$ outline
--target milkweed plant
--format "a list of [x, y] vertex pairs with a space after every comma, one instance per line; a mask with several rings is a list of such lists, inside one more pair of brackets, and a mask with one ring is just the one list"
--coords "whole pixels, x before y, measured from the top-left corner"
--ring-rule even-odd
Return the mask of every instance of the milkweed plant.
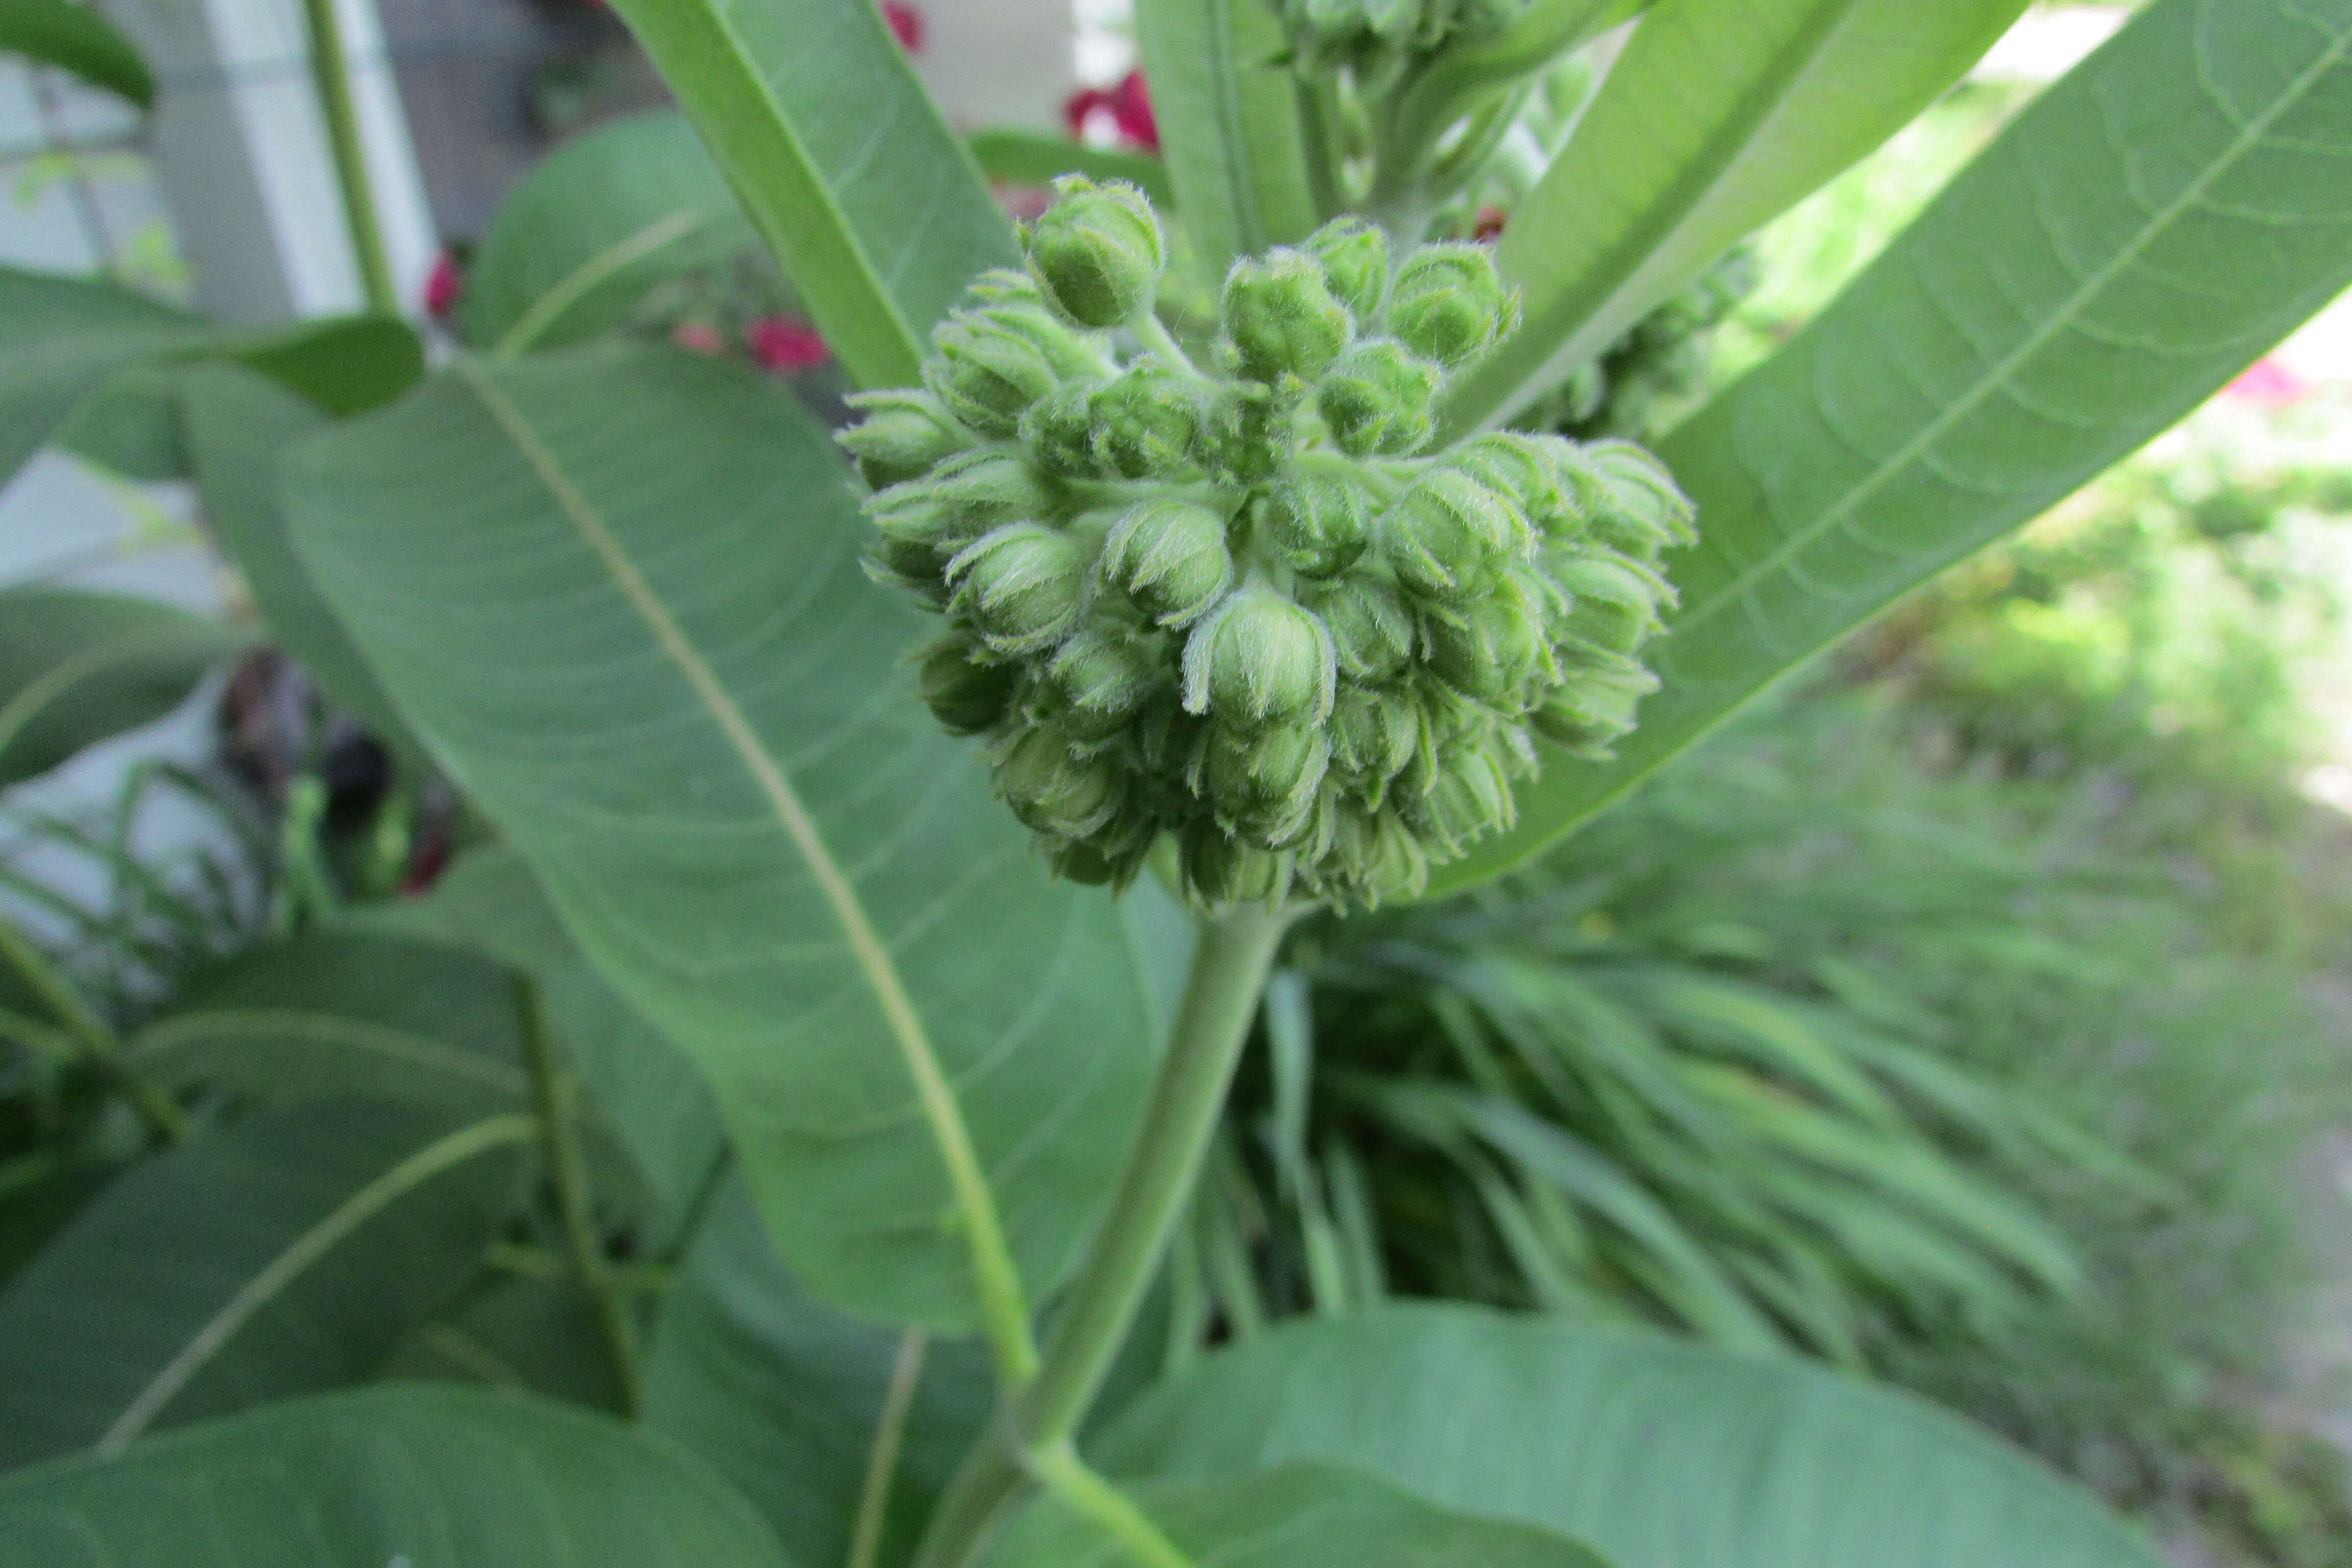
[[[316, 898], [285, 946], [153, 1018], [107, 1016], [10, 927], [0, 1029], [128, 1099], [153, 1148], [0, 1288], [1, 1568], [87, 1560], [226, 1568], [303, 1520], [323, 1562], [813, 1568], [1404, 1564], [2147, 1568], [2140, 1535], [1977, 1431], [1801, 1363], [1542, 1317], [1397, 1301], [1177, 1354], [1157, 1304], [1201, 1288], [1165, 1260], [1254, 1033], [1301, 1084], [1300, 1025], [1256, 1028], [1292, 921], [1461, 892], [1539, 855], [1844, 633], [2135, 450], [2352, 282], [2352, 0], [2158, 0], [2023, 111], [1817, 320], [1701, 403], [1677, 345], [1731, 293], [1746, 238], [1903, 129], [2017, 21], [2023, 0], [1137, 0], [1156, 152], [948, 126], [871, 0], [613, 0], [681, 110], [609, 125], [562, 148], [510, 197], [442, 300], [452, 341], [426, 355], [374, 234], [333, 6], [306, 12], [370, 313], [279, 331], [225, 325], [89, 280], [0, 274], [0, 453], [60, 445], [122, 472], [189, 479], [266, 631], [408, 772], [461, 797], [466, 843], [442, 884], [383, 921]], [[852, 396], [836, 430], [777, 376], [658, 325], [763, 246]], [[0, 671], [46, 704], [115, 661], [145, 683], [113, 715], [185, 689], [221, 645], [178, 629], [175, 663], [72, 595], [10, 609]], [[587, 1384], [493, 1396], [362, 1381], [438, 1344], [467, 1366], [540, 1366], [553, 1331], [500, 1363], [515, 1291], [559, 1288], [582, 1305], [613, 1421], [553, 1408]], [[1675, 1268], [1671, 1218], [1551, 1144], [1519, 1164], [1554, 1245], [1614, 1226]], [[54, 60], [138, 101], [169, 91], [89, 16]], [[351, 1243], [386, 1215], [455, 1214], [457, 1173], [482, 1194], [432, 1230], [455, 1254]], [[234, 1220], [240, 1263], [121, 1270], [128, 1236], [194, 1253]], [[211, 1170], [301, 1172], [301, 1199], [209, 1202]], [[1805, 1311], [1804, 1281], [1742, 1280], [1740, 1312]], [[338, 1323], [337, 1352], [266, 1353], [294, 1321]], [[43, 720], [37, 772], [106, 731]], [[292, 1058], [269, 1028], [336, 1016]], [[1044, 194], [1016, 226], [990, 181]], [[1642, 408], [1602, 406], [1627, 366]], [[506, 999], [436, 1019], [484, 984]]]

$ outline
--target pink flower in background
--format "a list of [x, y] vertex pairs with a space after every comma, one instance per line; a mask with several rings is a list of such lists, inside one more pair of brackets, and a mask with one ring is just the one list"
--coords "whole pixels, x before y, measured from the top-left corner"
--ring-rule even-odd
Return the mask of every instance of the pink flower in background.
[[2309, 383], [2276, 359], [2266, 358], [2256, 363], [2223, 389], [2223, 396], [2267, 408], [2283, 408], [2302, 401], [2314, 391]]
[[881, 0], [880, 8], [892, 32], [903, 48], [911, 53], [920, 52], [925, 37], [925, 22], [921, 13], [902, 0]]
[[446, 320], [463, 295], [465, 280], [453, 252], [444, 249], [437, 257], [424, 286], [423, 303], [427, 315], [436, 321]]
[[1481, 242], [1493, 242], [1500, 237], [1507, 221], [1507, 215], [1498, 206], [1487, 205], [1480, 208], [1476, 216], [1472, 238]]
[[1126, 144], [1155, 152], [1159, 149], [1159, 135], [1147, 84], [1139, 68], [1109, 89], [1090, 88], [1072, 95], [1064, 105], [1064, 117], [1073, 135], [1082, 137], [1097, 119], [1107, 122], [1118, 140]]
[[670, 333], [671, 341], [681, 347], [709, 356], [716, 356], [725, 353], [726, 344], [715, 327], [700, 322], [683, 322], [675, 327]]
[[746, 327], [745, 344], [758, 363], [773, 372], [793, 373], [814, 368], [830, 362], [831, 352], [819, 333], [807, 322], [795, 316], [779, 314], [760, 318]]

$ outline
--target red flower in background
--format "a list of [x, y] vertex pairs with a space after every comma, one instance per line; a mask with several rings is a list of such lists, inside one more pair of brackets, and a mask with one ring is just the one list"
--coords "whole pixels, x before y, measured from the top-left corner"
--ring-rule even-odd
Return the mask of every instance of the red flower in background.
[[444, 249], [437, 257], [424, 286], [423, 305], [428, 316], [436, 321], [446, 320], [463, 295], [465, 280], [453, 252]]
[[2254, 363], [2223, 389], [2223, 396], [2267, 408], [2282, 408], [2296, 404], [2310, 395], [2313, 387], [2294, 371], [2275, 359], [2266, 358]]
[[832, 355], [823, 338], [811, 325], [794, 315], [772, 315], [753, 321], [745, 330], [745, 343], [754, 359], [766, 369], [784, 374], [816, 368], [827, 363]]
[[911, 53], [920, 52], [925, 37], [925, 22], [921, 14], [903, 0], [881, 0], [880, 9], [892, 32], [903, 48]]
[[1141, 70], [1138, 68], [1110, 89], [1088, 88], [1071, 96], [1064, 106], [1065, 120], [1074, 136], [1083, 137], [1098, 117], [1108, 122], [1118, 140], [1126, 144], [1155, 152], [1160, 148], [1159, 136], [1148, 87]]

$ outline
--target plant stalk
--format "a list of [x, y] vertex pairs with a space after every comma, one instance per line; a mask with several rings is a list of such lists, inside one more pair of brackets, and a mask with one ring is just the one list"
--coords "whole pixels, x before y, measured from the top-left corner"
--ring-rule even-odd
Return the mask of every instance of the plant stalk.
[[341, 24], [333, 0], [302, 0], [310, 47], [310, 61], [341, 193], [350, 236], [369, 309], [382, 314], [399, 315], [399, 306], [359, 128]]
[[1070, 1445], [1131, 1324], [1197, 1179], [1281, 937], [1296, 911], [1248, 906], [1223, 915], [1198, 918], [1196, 947], [1157, 1076], [1101, 1228], [1055, 1320], [1037, 1373], [1013, 1398], [1004, 1435], [978, 1447], [940, 1501], [917, 1560], [921, 1568], [949, 1568], [965, 1563], [1003, 1506], [1030, 1477], [1065, 1479], [1076, 1459]]
[[634, 1325], [615, 1281], [594, 1221], [593, 1193], [575, 1121], [576, 1080], [560, 1064], [537, 982], [518, 973], [512, 982], [518, 1025], [524, 1047], [542, 1150], [556, 1198], [570, 1270], [593, 1309], [620, 1392], [624, 1415], [635, 1415], [641, 1384]]
[[0, 955], [55, 1017], [89, 1061], [121, 1090], [160, 1141], [169, 1144], [183, 1142], [190, 1131], [186, 1112], [161, 1087], [133, 1068], [124, 1058], [118, 1037], [85, 1003], [64, 976], [11, 921], [0, 915]]

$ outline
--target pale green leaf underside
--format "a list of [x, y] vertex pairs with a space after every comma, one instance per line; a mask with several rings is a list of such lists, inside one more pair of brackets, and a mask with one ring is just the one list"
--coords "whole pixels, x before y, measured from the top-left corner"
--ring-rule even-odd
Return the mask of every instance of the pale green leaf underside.
[[1020, 260], [1009, 221], [994, 203], [962, 142], [947, 128], [871, 0], [614, 0], [681, 104], [835, 353], [853, 378], [866, 388], [912, 384], [930, 331], [978, 271]]
[[1612, 763], [1590, 765], [1553, 755], [1522, 795], [1519, 827], [1439, 877], [1439, 892], [1471, 884], [1538, 852], [1708, 731], [1751, 697], [1936, 573], [2035, 515], [2177, 420], [2352, 282], [2352, 0], [2160, 0], [2101, 52], [2043, 96], [1823, 316], [1777, 355], [1668, 438], [1660, 450], [1699, 508], [1701, 544], [1669, 560], [1683, 601], [1653, 659], [1665, 682]]
[[1266, 0], [1139, 0], [1136, 26], [1170, 184], [1185, 233], [1192, 240], [1207, 283], [1218, 285], [1234, 258], [1302, 238], [1317, 226], [1292, 77], [1287, 68], [1267, 63], [1286, 46], [1281, 27]]
[[[1129, 1496], [1199, 1568], [1610, 1568], [1605, 1560], [1587, 1548], [1538, 1527], [1487, 1519], [1433, 1506], [1370, 1474], [1324, 1464], [1290, 1464], [1261, 1473], [1221, 1481], [1163, 1481], [1135, 1486]], [[1012, 1523], [986, 1559], [990, 1568], [1131, 1568], [1134, 1558], [1097, 1525], [1053, 1498], [1034, 1501]]]
[[116, 1460], [64, 1462], [0, 1479], [0, 1568], [247, 1568], [294, 1562], [367, 1568], [789, 1568], [772, 1537], [741, 1500], [669, 1445], [600, 1417], [523, 1396], [424, 1386], [393, 1386], [303, 1400], [203, 1425], [140, 1446]]
[[442, 379], [385, 416], [332, 433], [295, 455], [289, 479], [299, 543], [395, 699], [522, 855], [583, 948], [635, 1007], [698, 1062], [714, 1089], [762, 1210], [786, 1257], [815, 1290], [851, 1309], [957, 1331], [974, 1321], [964, 1244], [949, 1222], [949, 1187], [914, 1077], [926, 1057], [955, 1095], [1019, 1261], [1036, 1292], [1058, 1279], [1098, 1209], [1150, 1067], [1143, 991], [1114, 909], [1103, 897], [1055, 883], [988, 786], [978, 753], [938, 732], [901, 662], [921, 622], [858, 567], [863, 522], [835, 454], [791, 397], [753, 374], [673, 351], [606, 345]]
[[1625, 1564], [1680, 1568], [1981, 1568], [1996, 1563], [2051, 1568], [2158, 1568], [2154, 1550], [2083, 1492], [1997, 1440], [1925, 1404], [1800, 1362], [1712, 1351], [1663, 1338], [1454, 1305], [1381, 1308], [1348, 1319], [1288, 1327], [1208, 1358], [1123, 1415], [1097, 1450], [1114, 1475], [1171, 1479], [1228, 1476], [1307, 1459], [1360, 1466], [1436, 1504], [1557, 1530]]
[[1524, 289], [1525, 325], [1454, 394], [1453, 419], [1471, 425], [1538, 395], [1599, 353], [1655, 305], [1694, 279], [1725, 250], [1889, 137], [1980, 57], [2026, 4], [2020, 0], [1660, 0], [1642, 20], [1571, 141], [1506, 228], [1496, 258], [1503, 276]]

